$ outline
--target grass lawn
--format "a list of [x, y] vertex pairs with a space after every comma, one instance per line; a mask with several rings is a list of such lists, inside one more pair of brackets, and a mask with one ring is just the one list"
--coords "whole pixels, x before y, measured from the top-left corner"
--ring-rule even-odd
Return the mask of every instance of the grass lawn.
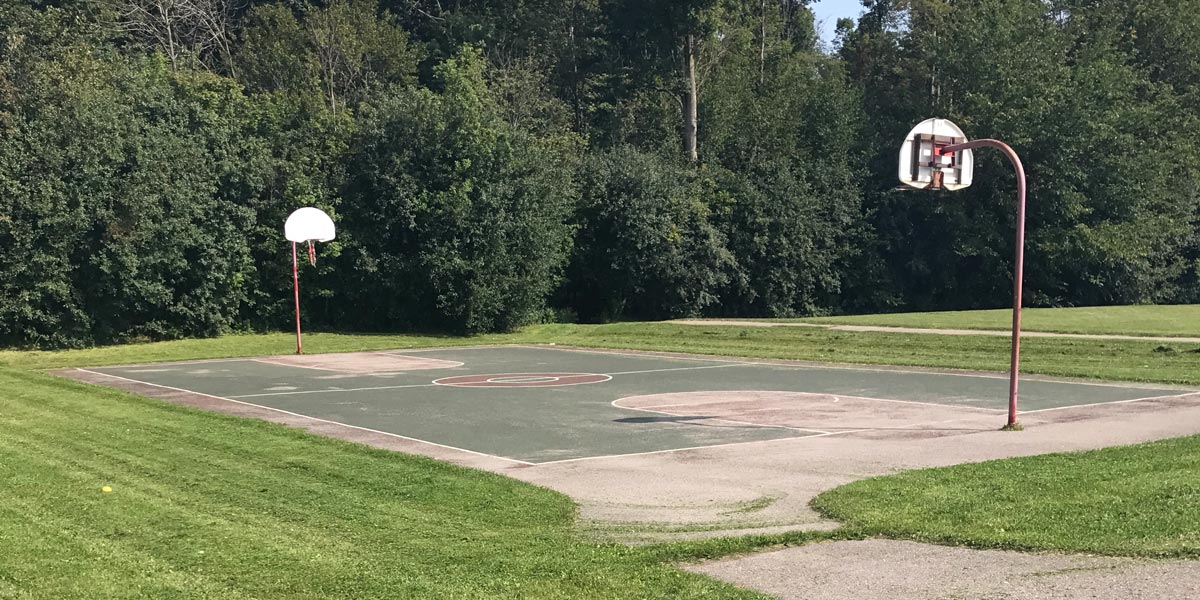
[[[819, 506], [852, 525], [841, 532], [744, 537], [631, 548], [597, 542], [573, 526], [575, 506], [561, 495], [499, 476], [327, 439], [277, 425], [201, 412], [32, 371], [59, 367], [290, 353], [294, 339], [285, 333], [50, 352], [0, 351], [0, 561], [0, 599], [49, 598], [757, 598], [761, 596], [672, 568], [670, 562], [719, 556], [775, 545], [872, 533], [992, 547], [1073, 550], [1114, 554], [1198, 557], [1200, 511], [1200, 437], [1080, 454], [1019, 459], [909, 473], [852, 484], [821, 496]], [[310, 334], [305, 348], [315, 352], [505, 343], [542, 343], [840, 362], [1002, 370], [1008, 366], [1005, 338], [643, 323], [602, 325], [540, 325], [513, 334], [463, 338], [430, 336]], [[1200, 385], [1200, 345], [1031, 338], [1024, 347], [1027, 372]]]
[[1130, 556], [1200, 558], [1200, 435], [1139, 445], [1077, 453], [1036, 456], [910, 472], [851, 483], [819, 496], [813, 503], [819, 510], [865, 533], [943, 543], [1023, 550], [1056, 550]]
[[[604, 348], [658, 350], [734, 356], [809, 360], [813, 361], [1006, 371], [1009, 357], [1008, 340], [1002, 337], [831, 331], [813, 328], [776, 328], [684, 325], [668, 323], [622, 323], [605, 325], [542, 325], [529, 327], [519, 333], [468, 338], [406, 335], [307, 334], [304, 345], [311, 353], [458, 345], [518, 343], [556, 343]], [[1023, 343], [1023, 372], [1062, 376], [1195, 385], [1200, 385], [1200, 344], [1044, 338], [1030, 338]], [[291, 353], [294, 349], [294, 337], [284, 334], [230, 336], [208, 340], [189, 340], [56, 352], [0, 351], [0, 365], [32, 369]]]
[[562, 495], [503, 477], [422, 458], [366, 448], [259, 421], [211, 414], [26, 371], [0, 370], [0, 598], [223, 598], [757, 598], [761, 596], [675, 569], [666, 562], [743, 551], [766, 544], [804, 541], [824, 534], [763, 537], [636, 548], [590, 542], [572, 529], [576, 507]]
[[[1200, 305], [1179, 305], [1147, 306], [1132, 306], [1061, 308], [1027, 308], [1022, 311], [1022, 326], [1024, 330], [1045, 332], [1188, 337], [1200, 337]], [[999, 330], [1011, 330], [1012, 309], [887, 314], [794, 319], [790, 320], [814, 323], [932, 328]]]

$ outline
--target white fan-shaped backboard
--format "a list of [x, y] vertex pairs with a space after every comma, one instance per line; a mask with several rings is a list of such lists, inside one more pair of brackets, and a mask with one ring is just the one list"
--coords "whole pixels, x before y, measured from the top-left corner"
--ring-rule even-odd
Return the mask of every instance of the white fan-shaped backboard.
[[935, 172], [940, 172], [940, 187], [951, 190], [958, 190], [971, 185], [973, 170], [973, 156], [971, 150], [963, 150], [952, 155], [934, 156], [934, 148], [967, 141], [967, 137], [959, 127], [946, 119], [932, 118], [923, 121], [913, 128], [905, 138], [899, 154], [899, 180], [910, 187], [921, 189], [935, 187]]
[[304, 207], [293, 212], [287, 219], [284, 226], [286, 239], [293, 242], [306, 242], [311, 240], [322, 242], [333, 240], [335, 236], [335, 225], [331, 218], [324, 212], [319, 209], [311, 207]]

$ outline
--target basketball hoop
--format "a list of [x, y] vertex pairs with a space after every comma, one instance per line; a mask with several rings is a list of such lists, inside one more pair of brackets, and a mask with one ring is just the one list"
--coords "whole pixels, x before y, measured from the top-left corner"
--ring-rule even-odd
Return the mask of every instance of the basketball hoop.
[[322, 242], [329, 241], [335, 238], [335, 226], [331, 218], [324, 212], [319, 209], [311, 207], [306, 207], [294, 211], [287, 219], [284, 226], [285, 236], [292, 244], [293, 274], [297, 343], [297, 354], [302, 354], [302, 348], [298, 274], [297, 244], [306, 242], [308, 250], [308, 257], [311, 265], [315, 266], [316, 260], [316, 252], [314, 242]]
[[973, 170], [972, 149], [988, 147], [1000, 150], [1010, 160], [1016, 175], [1017, 206], [1013, 284], [1013, 311], [1011, 344], [1008, 419], [1005, 429], [1013, 430], [1021, 429], [1017, 419], [1024, 250], [1026, 179], [1022, 162], [1014, 150], [1003, 142], [993, 139], [968, 140], [962, 130], [947, 120], [934, 118], [923, 121], [913, 128], [903, 142], [899, 158], [899, 178], [904, 185], [913, 188], [959, 190], [971, 185]]
[[936, 190], [959, 190], [971, 185], [973, 172], [973, 156], [971, 150], [945, 151], [948, 146], [967, 142], [965, 134], [953, 123], [944, 119], [933, 118], [925, 120], [912, 129], [905, 139], [900, 151], [899, 178], [903, 184], [912, 188]]

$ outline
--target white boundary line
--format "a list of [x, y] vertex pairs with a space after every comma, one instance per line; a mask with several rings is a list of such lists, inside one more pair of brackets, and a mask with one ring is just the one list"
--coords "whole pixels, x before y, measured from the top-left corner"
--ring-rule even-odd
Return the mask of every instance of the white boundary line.
[[311, 420], [387, 436], [427, 445], [463, 452], [474, 455], [486, 457], [529, 466], [539, 464], [526, 461], [489, 454], [397, 434], [302, 414], [276, 408], [179, 388], [142, 381], [76, 367], [78, 371], [131, 382], [215, 399], [248, 406]]
[[[972, 377], [984, 379], [1004, 379], [1008, 376], [1002, 374], [960, 373], [944, 371], [879, 368], [852, 365], [792, 364], [783, 359], [767, 359], [757, 362], [737, 357], [690, 356], [685, 353], [657, 353], [653, 351], [594, 349], [548, 345], [505, 344], [497, 345], [462, 346], [385, 350], [379, 352], [417, 352], [483, 349], [524, 348], [598, 354], [609, 354], [642, 358], [729, 363], [707, 367], [688, 367], [615, 373], [609, 375], [687, 370], [733, 366], [775, 366], [801, 370], [820, 370], [825, 369], [943, 376]], [[484, 453], [377, 430], [319, 418], [234, 399], [156, 384], [76, 367], [79, 371], [150, 386], [203, 396], [312, 420], [346, 427], [471, 454], [529, 466], [536, 466], [668, 453], [793, 440], [804, 440], [870, 431], [877, 428], [856, 429], [796, 436], [631, 453], [583, 457], [541, 462], [531, 462]], [[1183, 397], [1197, 393], [1181, 388], [1184, 393], [1023, 411], [1018, 414], [1033, 414], [1042, 412]], [[1041, 379], [1031, 375], [1027, 380], [1068, 385], [1089, 385], [1103, 387], [1168, 390], [1168, 388], [1141, 387], [1135, 381], [1123, 385], [1100, 382]], [[198, 364], [220, 362], [255, 362], [253, 357], [233, 358], [110, 366], [106, 368]], [[906, 403], [997, 412], [1004, 412], [999, 409], [888, 399], [871, 398], [831, 394], [842, 397], [873, 401]], [[359, 389], [345, 390], [318, 390], [279, 393], [284, 394], [354, 391]], [[782, 428], [800, 431], [817, 431], [786, 427], [746, 423], [755, 426], [769, 428]], [[380, 389], [411, 387], [427, 387], [433, 384], [419, 384], [407, 386], [386, 386]], [[611, 403], [619, 409], [642, 410], [616, 405], [617, 399]], [[953, 422], [959, 419], [931, 423]]]
[[[249, 360], [260, 363], [280, 366], [343, 373], [366, 376], [402, 373], [408, 373], [416, 371], [444, 369], [461, 367], [465, 363], [458, 361], [448, 361], [440, 359], [430, 359], [424, 358], [419, 360], [431, 360], [446, 363], [442, 365], [407, 369], [396, 369], [385, 371], [364, 372], [360, 371], [347, 371], [336, 368], [312, 365], [290, 364], [276, 357], [257, 357]], [[404, 355], [381, 352], [365, 352], [362, 354], [373, 354], [392, 357], [403, 357], [415, 359], [419, 357], [408, 357]], [[331, 353], [325, 354], [302, 355], [312, 357], [336, 355], [355, 354], [357, 353]], [[296, 355], [284, 355], [290, 357]]]
[[1019, 411], [1018, 415], [1027, 414], [1033, 414], [1045, 412], [1071, 409], [1076, 408], [1083, 408], [1094, 407], [1117, 404], [1125, 404], [1156, 400], [1163, 400], [1181, 398], [1196, 395], [1200, 395], [1198, 392], [1186, 392], [1188, 393], [1169, 395], [1157, 396], [1102, 402], [1097, 402], [1066, 406], [1055, 407], [1025, 411]]
[[[585, 348], [542, 345], [514, 344], [506, 346], [492, 346], [497, 348], [512, 347], [614, 355], [637, 357], [736, 363], [740, 364], [783, 367], [801, 370], [842, 370], [976, 378], [1008, 380], [1008, 373], [962, 372], [955, 370], [938, 370], [934, 367], [927, 369], [886, 368], [868, 365], [822, 363], [789, 359], [752, 358], [732, 356], [723, 358], [711, 355], [690, 355], [680, 352], [622, 349]], [[1075, 385], [1186, 392], [1192, 389], [1184, 387], [1158, 387], [1166, 384], [1127, 382], [1116, 383], [1090, 380], [1075, 380], [1037, 374], [1021, 374], [1022, 381]]]
[[743, 366], [752, 366], [760, 363], [732, 363], [728, 364], [712, 365], [706, 366], [684, 367], [655, 369], [617, 372], [610, 373], [611, 376], [624, 375], [665, 372], [710, 369]]
[[533, 467], [544, 465], [619, 457], [655, 454], [757, 443], [814, 438], [858, 432], [868, 430], [856, 430], [826, 433], [804, 436], [792, 436], [763, 440], [753, 440], [741, 442], [659, 450], [637, 453], [593, 456], [542, 462], [532, 462], [485, 453], [378, 430], [310, 416], [281, 409], [175, 387], [152, 383], [76, 367], [77, 371], [154, 387], [211, 398], [311, 420], [345, 427], [428, 445], [523, 465]]
[[[178, 365], [187, 365], [217, 363], [230, 362], [255, 362], [255, 357], [235, 357], [231, 358], [201, 359], [186, 361], [179, 361], [125, 364], [113, 365], [100, 365], [94, 366], [91, 368], [129, 368], [152, 367], [168, 367]], [[82, 370], [84, 368], [72, 367]]]
[[532, 344], [514, 344], [506, 346], [495, 346], [498, 347], [519, 348], [595, 354], [608, 354], [641, 358], [658, 358], [662, 359], [709, 362], [724, 362], [735, 363], [740, 362], [737, 357], [723, 358], [705, 355], [684, 355], [687, 353], [673, 353], [672, 355], [656, 354], [657, 351], [642, 351], [627, 349], [614, 349], [571, 347], [546, 344], [542, 345]]
[[383, 349], [376, 352], [391, 354], [403, 354], [423, 352], [429, 352], [459, 350], [487, 349], [511, 347], [523, 347], [518, 345], [504, 344], [485, 344], [481, 345], [443, 346], [431, 346], [425, 347], [403, 348]]
[[396, 389], [426, 387], [431, 387], [435, 384], [430, 383], [426, 384], [413, 384], [389, 386], [338, 389], [316, 390], [306, 390], [271, 392], [230, 396], [231, 399], [273, 396], [296, 395], [301, 395], [323, 393], [333, 393]]
[[492, 374], [464, 375], [443, 377], [435, 380], [425, 386], [450, 387], [472, 389], [521, 389], [559, 387], [564, 387], [602, 383], [612, 380], [612, 375], [600, 373], [557, 373], [552, 375], [560, 376], [576, 376], [581, 375], [590, 376], [605, 377], [605, 379], [593, 381], [586, 381], [571, 383], [557, 383], [553, 385], [485, 385], [489, 382], [477, 382], [464, 384], [460, 383], [440, 383], [444, 380], [480, 376], [489, 376], [498, 377], [523, 375], [527, 376], [538, 375], [551, 375], [550, 373], [496, 373]]
[[[667, 395], [675, 395], [699, 393], [775, 393], [821, 395], [864, 401], [899, 403], [955, 409], [965, 409], [981, 411], [996, 414], [1005, 414], [1006, 409], [991, 408], [967, 405], [938, 403], [921, 401], [863, 397], [835, 393], [815, 392], [805, 392], [782, 390], [763, 390], [706, 390], [698, 392], [667, 392], [656, 394], [641, 394], [637, 396], [629, 396], [615, 400], [613, 405], [622, 408], [632, 408], [614, 404], [626, 399], [642, 396]], [[645, 408], [651, 408], [685, 406], [696, 406], [693, 404], [681, 403], [670, 405], [658, 405]]]

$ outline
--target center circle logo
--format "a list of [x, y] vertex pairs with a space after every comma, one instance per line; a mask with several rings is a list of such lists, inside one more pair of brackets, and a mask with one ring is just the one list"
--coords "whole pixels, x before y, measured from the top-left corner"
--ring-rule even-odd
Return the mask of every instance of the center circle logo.
[[611, 376], [602, 374], [582, 373], [501, 373], [497, 374], [466, 375], [442, 378], [432, 381], [436, 385], [477, 388], [482, 387], [502, 388], [523, 387], [549, 387], [590, 384], [604, 382], [610, 380]]

